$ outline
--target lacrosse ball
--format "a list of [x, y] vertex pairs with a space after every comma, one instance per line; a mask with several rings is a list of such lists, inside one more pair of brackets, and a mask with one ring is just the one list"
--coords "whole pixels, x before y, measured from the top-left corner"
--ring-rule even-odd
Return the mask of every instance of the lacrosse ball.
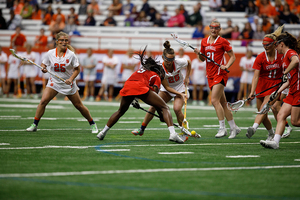
[[191, 134], [194, 135], [197, 133], [195, 131], [191, 131]]

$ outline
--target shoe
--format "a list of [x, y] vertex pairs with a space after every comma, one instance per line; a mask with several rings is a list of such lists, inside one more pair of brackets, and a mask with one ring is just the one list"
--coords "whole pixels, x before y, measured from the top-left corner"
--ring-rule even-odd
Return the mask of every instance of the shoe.
[[93, 102], [94, 101], [94, 97], [92, 96], [90, 96], [88, 100], [88, 101]]
[[238, 126], [234, 127], [236, 128], [230, 129], [230, 136], [227, 138], [231, 139], [235, 138], [237, 134], [238, 135], [241, 131], [241, 130]]
[[136, 137], [137, 135], [142, 136], [144, 134], [144, 130], [138, 129], [134, 130], [132, 132], [132, 135], [133, 133]]
[[278, 149], [279, 148], [279, 144], [274, 141], [275, 140], [269, 140], [271, 141], [265, 140], [266, 141], [262, 140], [261, 139], [260, 143], [263, 147], [273, 149]]
[[205, 102], [201, 100], [200, 102], [199, 100], [199, 105], [201, 106], [205, 106]]
[[216, 138], [220, 138], [223, 137], [227, 135], [227, 131], [226, 128], [221, 128], [223, 129], [220, 128], [218, 132], [215, 136]]
[[180, 139], [184, 141], [185, 143], [188, 139], [188, 136], [184, 135], [178, 135]]
[[29, 132], [33, 132], [37, 131], [37, 126], [35, 124], [31, 124], [31, 126], [25, 130]]
[[103, 140], [106, 135], [106, 133], [105, 133], [101, 131], [100, 131], [98, 135], [97, 134], [97, 138], [100, 140]]
[[290, 127], [285, 127], [285, 130], [281, 138], [288, 138], [289, 137], [291, 132], [292, 132], [292, 127], [288, 126]]
[[91, 126], [92, 132], [93, 134], [98, 133], [98, 129], [96, 124], [92, 124]]
[[174, 135], [170, 135], [169, 140], [170, 141], [182, 144], [183, 143], [185, 142], [180, 138], [178, 134], [172, 134]]
[[250, 139], [254, 134], [256, 131], [253, 127], [249, 127], [247, 130], [246, 136]]
[[269, 132], [268, 137], [266, 140], [268, 141], [271, 141], [274, 137], [275, 136], [274, 129], [271, 134]]
[[192, 103], [192, 105], [197, 105], [197, 101], [195, 100], [193, 100]]
[[95, 100], [96, 102], [101, 101], [101, 97], [99, 96], [97, 96]]

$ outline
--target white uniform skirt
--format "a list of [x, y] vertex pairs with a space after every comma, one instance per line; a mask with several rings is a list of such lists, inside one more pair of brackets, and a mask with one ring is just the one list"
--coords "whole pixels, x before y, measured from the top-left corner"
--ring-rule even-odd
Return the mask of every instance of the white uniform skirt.
[[241, 76], [240, 81], [242, 83], [252, 84], [252, 80], [254, 75], [254, 72], [243, 71]]
[[65, 84], [67, 83], [62, 82], [62, 81], [58, 83], [59, 82], [52, 82], [49, 78], [49, 80], [46, 87], [52, 88], [53, 89], [59, 93], [60, 93], [64, 95], [74, 95], [77, 91], [78, 90], [79, 90], [78, 86], [77, 86], [75, 81], [73, 81], [73, 85], [72, 86], [70, 85]]

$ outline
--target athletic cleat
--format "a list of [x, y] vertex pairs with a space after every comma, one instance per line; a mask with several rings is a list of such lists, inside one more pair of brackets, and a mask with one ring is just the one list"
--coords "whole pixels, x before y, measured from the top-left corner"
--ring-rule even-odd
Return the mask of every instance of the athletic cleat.
[[170, 141], [182, 144], [183, 143], [185, 142], [178, 136], [180, 135], [174, 134], [174, 135], [170, 135], [169, 140]]
[[215, 136], [216, 138], [220, 138], [226, 136], [227, 135], [227, 131], [226, 128], [220, 128], [218, 132]]
[[253, 127], [249, 127], [247, 130], [246, 136], [250, 139], [254, 134], [256, 132], [254, 128]]
[[271, 134], [269, 132], [268, 137], [266, 140], [266, 141], [270, 141], [273, 140], [273, 139], [275, 135], [274, 130], [273, 130]]
[[144, 130], [138, 129], [134, 130], [132, 132], [132, 135], [133, 133], [136, 137], [137, 135], [142, 136], [144, 134]]
[[237, 134], [238, 135], [241, 131], [241, 130], [238, 126], [234, 127], [236, 128], [230, 129], [230, 136], [227, 138], [231, 139], [235, 138]]
[[277, 143], [273, 140], [267, 141], [269, 140], [261, 140], [260, 143], [263, 147], [273, 149], [278, 149], [279, 148], [279, 144]]
[[288, 126], [290, 127], [285, 127], [285, 130], [282, 136], [282, 138], [288, 138], [289, 137], [291, 132], [292, 132], [292, 127]]
[[105, 133], [101, 131], [100, 131], [98, 135], [97, 134], [97, 138], [100, 140], [103, 140], [106, 135], [106, 133]]
[[188, 136], [184, 134], [182, 135], [179, 134], [179, 138], [185, 142], [188, 140]]
[[35, 124], [31, 124], [31, 126], [25, 130], [29, 132], [33, 132], [37, 131], [37, 126]]
[[94, 133], [98, 133], [98, 129], [96, 124], [92, 124], [91, 126], [92, 130], [93, 135]]

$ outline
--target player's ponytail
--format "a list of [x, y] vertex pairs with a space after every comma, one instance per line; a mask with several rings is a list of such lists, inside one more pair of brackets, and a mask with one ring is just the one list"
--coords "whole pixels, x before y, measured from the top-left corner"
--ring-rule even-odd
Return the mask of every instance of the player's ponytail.
[[174, 49], [171, 48], [171, 45], [169, 41], [165, 41], [163, 45], [165, 48], [163, 51], [163, 55], [166, 56], [166, 54], [174, 54], [174, 52], [175, 54]]

